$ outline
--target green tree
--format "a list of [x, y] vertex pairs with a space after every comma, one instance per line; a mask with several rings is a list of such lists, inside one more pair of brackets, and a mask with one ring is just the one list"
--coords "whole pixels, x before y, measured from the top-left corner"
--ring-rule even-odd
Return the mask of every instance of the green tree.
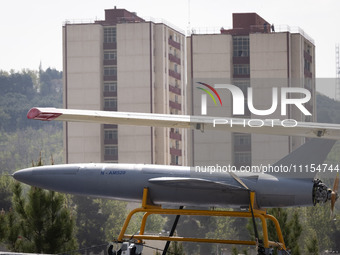
[[306, 246], [307, 244], [307, 250], [310, 255], [318, 255], [319, 253], [319, 249], [317, 237], [315, 231], [312, 236], [313, 237], [308, 240]]
[[10, 72], [12, 73], [2, 72], [0, 74], [0, 87], [1, 91], [3, 94], [10, 93], [17, 93], [25, 95], [29, 98], [31, 98], [34, 94], [34, 87], [33, 82], [31, 76], [28, 72], [24, 70], [23, 72]]
[[170, 254], [181, 255], [185, 255], [183, 247], [183, 244], [175, 241], [171, 242], [171, 243], [167, 253]]
[[9, 210], [11, 206], [11, 201], [12, 193], [11, 188], [13, 181], [12, 177], [11, 177], [5, 173], [4, 172], [1, 176], [0, 174], [0, 213], [3, 212], [9, 211]]
[[[165, 224], [168, 219], [168, 218], [161, 215], [153, 214], [149, 216], [148, 217], [146, 222], [145, 231], [146, 232], [157, 233], [157, 234], [163, 229]], [[127, 229], [128, 234], [129, 233], [137, 233], [140, 229], [141, 224], [143, 216], [143, 214], [142, 213], [138, 213], [133, 216]]]
[[39, 188], [31, 187], [29, 190], [26, 199], [23, 192], [21, 183], [15, 183], [13, 189], [13, 210], [7, 215], [9, 234], [7, 238], [8, 247], [12, 250], [26, 252], [49, 253], [59, 253], [70, 250], [76, 249], [76, 242], [74, 230], [74, 220], [68, 209], [64, 207], [64, 195], [51, 191], [46, 191]]
[[0, 176], [0, 241], [1, 243], [5, 239], [8, 234], [7, 224], [6, 219], [6, 211], [8, 215], [8, 213], [10, 210], [11, 206], [11, 202], [12, 192], [11, 193], [12, 178], [7, 175], [3, 174], [1, 175]]
[[4, 240], [7, 245], [8, 249], [12, 251], [17, 251], [21, 250], [21, 244], [22, 244], [19, 238], [20, 236], [20, 225], [17, 223], [16, 218], [15, 212], [11, 209], [6, 215], [6, 227], [5, 225], [6, 233], [4, 237]]
[[0, 241], [1, 243], [3, 239], [5, 239], [6, 228], [5, 216], [3, 212], [0, 212]]
[[313, 239], [313, 235], [309, 235], [315, 233], [315, 235], [320, 251], [327, 249], [335, 248], [335, 242], [337, 239], [335, 238], [336, 230], [336, 224], [335, 226], [336, 221], [333, 221], [330, 217], [330, 209], [329, 204], [322, 205], [318, 204], [316, 206], [307, 208], [305, 210], [306, 220], [305, 224], [307, 229], [310, 230], [306, 234], [306, 243], [309, 239]]
[[232, 255], [238, 255], [238, 250], [234, 245], [232, 248]]
[[[268, 214], [270, 214], [274, 216], [278, 221], [281, 228], [281, 231], [285, 241], [285, 242], [289, 241], [287, 239], [290, 234], [290, 230], [288, 222], [288, 213], [287, 209], [279, 208], [273, 208], [268, 210]], [[268, 225], [268, 233], [269, 239], [274, 241], [278, 241], [278, 238], [275, 226], [273, 222], [269, 220]]]
[[[0, 89], [1, 93], [0, 98], [0, 130], [8, 132], [14, 132], [18, 129], [23, 129], [28, 126], [36, 128], [43, 127], [42, 123], [35, 121], [31, 121], [26, 118], [27, 111], [31, 108], [36, 106], [45, 107], [60, 107], [62, 104], [62, 73], [54, 69], [48, 68], [46, 71], [40, 70], [40, 76], [41, 80], [38, 83], [38, 71], [24, 70], [20, 72], [11, 71], [10, 73], [0, 71]], [[50, 126], [56, 126], [56, 124], [51, 123]]]
[[0, 132], [0, 169], [11, 173], [17, 169], [24, 168], [31, 164], [33, 158], [39, 157], [39, 153], [40, 151], [44, 162], [49, 162], [52, 154], [55, 163], [61, 163], [63, 158], [62, 129], [60, 128], [46, 127], [48, 126], [40, 129], [34, 129], [30, 127], [13, 133]]
[[[278, 221], [280, 225], [285, 244], [287, 248], [291, 249], [293, 254], [300, 254], [300, 249], [299, 244], [300, 238], [302, 231], [302, 226], [300, 222], [299, 215], [300, 212], [296, 210], [292, 212], [290, 217], [289, 210], [281, 208], [268, 209], [268, 213], [274, 216]], [[274, 224], [269, 220], [268, 227], [268, 231], [269, 239], [274, 241], [278, 241], [276, 229]]]
[[105, 199], [100, 199], [99, 202], [100, 202], [101, 212], [106, 220], [105, 224], [104, 225], [104, 229], [106, 240], [112, 240], [113, 238], [117, 238], [120, 232], [125, 220], [127, 213], [126, 207], [127, 203], [125, 202], [113, 200]]
[[89, 254], [89, 252], [95, 252], [97, 253], [102, 251], [103, 247], [90, 248], [91, 246], [95, 246], [103, 243], [103, 240], [105, 240], [105, 233], [104, 229], [106, 218], [103, 214], [100, 205], [100, 201], [89, 197], [81, 196], [73, 196], [72, 200], [74, 202], [77, 214], [76, 225], [78, 229], [77, 238], [81, 249], [89, 248], [84, 251], [84, 254]]
[[298, 211], [295, 210], [289, 223], [289, 226], [291, 230], [290, 236], [289, 234], [287, 241], [287, 246], [291, 248], [292, 254], [297, 255], [301, 254], [300, 252], [299, 239], [301, 235], [302, 231], [302, 226], [300, 222], [299, 217]]
[[44, 71], [40, 69], [39, 75], [40, 79], [40, 91], [43, 96], [46, 96], [52, 94], [61, 90], [62, 86], [62, 72], [60, 72], [55, 69], [48, 68]]
[[206, 237], [211, 238], [224, 239], [226, 240], [231, 239], [235, 239], [234, 233], [236, 232], [235, 226], [233, 223], [234, 219], [231, 217], [216, 217], [216, 227], [211, 231], [207, 233]]

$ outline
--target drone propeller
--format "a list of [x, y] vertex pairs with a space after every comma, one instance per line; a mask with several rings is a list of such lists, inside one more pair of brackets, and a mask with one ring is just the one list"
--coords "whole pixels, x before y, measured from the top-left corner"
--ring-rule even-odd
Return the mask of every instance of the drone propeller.
[[339, 196], [338, 194], [339, 178], [339, 173], [338, 173], [334, 181], [333, 188], [331, 192], [331, 215], [333, 219], [333, 217], [334, 209], [336, 200], [337, 200]]
[[242, 187], [249, 191], [250, 191], [250, 190], [238, 176], [234, 173], [230, 171], [229, 173], [233, 178], [233, 179], [239, 183]]

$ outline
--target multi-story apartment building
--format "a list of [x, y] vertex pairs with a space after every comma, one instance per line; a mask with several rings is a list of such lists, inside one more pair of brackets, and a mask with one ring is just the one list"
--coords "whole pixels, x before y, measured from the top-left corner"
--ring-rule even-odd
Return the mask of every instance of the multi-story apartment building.
[[[233, 29], [221, 29], [220, 33], [212, 34], [191, 34], [186, 40], [182, 32], [166, 24], [146, 21], [125, 9], [116, 9], [105, 10], [105, 20], [86, 23], [65, 23], [63, 30], [64, 88], [64, 104], [65, 108], [155, 113], [200, 115], [202, 90], [195, 89], [199, 81], [211, 84], [226, 83], [237, 85], [247, 96], [247, 87], [253, 88], [254, 94], [253, 102], [256, 109], [269, 109], [272, 103], [272, 88], [297, 87], [308, 89], [313, 97], [305, 106], [313, 115], [307, 117], [294, 107], [289, 107], [287, 116], [280, 116], [280, 107], [272, 114], [264, 118], [275, 119], [290, 118], [299, 121], [315, 121], [315, 52], [313, 42], [301, 29], [296, 33], [278, 26], [275, 27], [255, 13], [245, 13], [233, 14]], [[272, 163], [288, 153], [304, 142], [304, 138], [206, 131], [190, 131], [188, 136], [184, 130], [164, 128], [105, 125], [78, 123], [66, 123], [64, 130], [65, 159], [68, 163], [83, 162], [154, 163], [158, 164], [199, 165], [231, 164], [236, 166]], [[224, 105], [218, 107], [208, 100], [208, 115], [215, 116], [232, 117], [232, 97], [228, 91], [219, 90]], [[252, 114], [246, 107], [245, 115], [236, 117], [261, 119], [265, 117]]]
[[[105, 20], [88, 23], [65, 23], [63, 28], [64, 92], [64, 108], [155, 113], [174, 114], [185, 114], [185, 35], [166, 24], [147, 21], [126, 10], [114, 8], [105, 11]], [[182, 130], [166, 128], [142, 127], [91, 124], [81, 123], [66, 123], [64, 127], [64, 146], [66, 163], [81, 162], [109, 162], [132, 163], [148, 163], [186, 165], [186, 136]]]
[[[240, 88], [247, 98], [247, 87], [253, 88], [253, 101], [255, 109], [269, 109], [272, 104], [272, 87], [278, 88], [278, 93], [282, 87], [296, 87], [308, 89], [313, 97], [305, 106], [312, 114], [312, 116], [305, 116], [300, 110], [293, 106], [289, 106], [285, 116], [281, 116], [279, 107], [275, 112], [268, 116], [256, 116], [246, 109], [244, 116], [232, 116], [232, 97], [228, 90], [218, 90], [223, 102], [223, 106], [215, 106], [212, 100], [208, 101], [208, 115], [213, 116], [265, 119], [294, 119], [298, 121], [316, 121], [315, 100], [315, 51], [313, 42], [300, 28], [296, 34], [286, 27], [276, 27], [254, 13], [238, 13], [233, 15], [233, 29], [221, 29], [220, 33], [212, 34], [193, 34], [187, 38], [188, 86], [188, 113], [194, 115], [201, 115], [201, 98], [202, 90], [195, 89], [201, 81], [211, 85], [218, 84], [232, 84]], [[202, 165], [231, 164], [238, 167], [244, 165], [251, 165], [270, 164], [284, 156], [304, 142], [304, 138], [294, 137], [259, 135], [211, 131], [193, 131], [188, 138], [191, 142], [189, 162], [192, 165]], [[290, 94], [292, 98], [297, 95]]]

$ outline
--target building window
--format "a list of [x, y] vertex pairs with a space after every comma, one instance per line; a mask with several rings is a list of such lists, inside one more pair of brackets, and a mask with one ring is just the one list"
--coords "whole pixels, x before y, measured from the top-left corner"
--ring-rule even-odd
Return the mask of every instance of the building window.
[[[304, 81], [304, 87], [309, 90], [312, 91], [312, 79], [308, 78], [305, 78]], [[311, 102], [310, 100], [309, 102]]]
[[171, 155], [171, 164], [174, 165], [179, 165], [179, 157], [174, 155]]
[[118, 134], [117, 130], [115, 129], [111, 129], [113, 130], [104, 130], [104, 136], [105, 140], [117, 140]]
[[116, 51], [104, 51], [104, 60], [116, 60], [117, 55]]
[[306, 58], [304, 61], [304, 69], [308, 71], [311, 71], [311, 68], [310, 63]]
[[105, 27], [104, 30], [104, 43], [115, 43], [116, 41], [116, 28], [114, 27]]
[[250, 87], [250, 80], [248, 79], [233, 79], [233, 84], [242, 90], [242, 91], [245, 96], [247, 95], [248, 87]]
[[104, 154], [107, 156], [117, 156], [118, 154], [118, 149], [117, 145], [106, 145], [104, 148]]
[[105, 98], [104, 101], [104, 109], [113, 109], [117, 107], [117, 99], [115, 98]]
[[233, 56], [236, 57], [248, 57], [249, 55], [249, 36], [234, 36], [233, 39]]
[[236, 64], [232, 67], [234, 67], [234, 75], [249, 75], [250, 73], [250, 69], [249, 64]]
[[313, 122], [313, 117], [311, 116], [305, 116], [305, 122]]
[[234, 145], [250, 145], [251, 143], [251, 135], [247, 134], [235, 134], [234, 137]]
[[117, 67], [104, 67], [104, 76], [116, 76], [117, 74]]
[[249, 152], [236, 152], [234, 155], [234, 164], [237, 165], [250, 165], [251, 163], [251, 153]]
[[117, 90], [117, 83], [115, 82], [111, 82], [109, 83], [104, 83], [104, 92], [116, 92]]

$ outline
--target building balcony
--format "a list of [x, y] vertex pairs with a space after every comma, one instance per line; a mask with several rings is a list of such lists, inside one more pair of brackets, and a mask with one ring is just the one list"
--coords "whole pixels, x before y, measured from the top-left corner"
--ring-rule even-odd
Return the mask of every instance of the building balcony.
[[104, 139], [104, 144], [107, 145], [109, 144], [116, 145], [118, 144], [118, 139]]
[[119, 127], [115, 124], [104, 124], [104, 129], [116, 129]]
[[170, 100], [169, 103], [169, 107], [172, 108], [179, 110], [181, 110], [181, 104], [180, 104], [176, 102], [174, 102]]
[[168, 40], [169, 45], [173, 46], [174, 47], [179, 50], [181, 49], [181, 47], [180, 43], [176, 42], [170, 38]]
[[109, 76], [104, 76], [104, 81], [117, 81], [117, 75], [107, 75]]
[[312, 78], [313, 77], [312, 72], [308, 71], [310, 70], [304, 69], [304, 73], [305, 77]]
[[235, 57], [234, 55], [233, 60], [233, 64], [248, 64], [250, 63], [250, 59], [249, 56], [243, 57]]
[[109, 144], [116, 145], [118, 144], [118, 139], [104, 139], [104, 144], [107, 145]]
[[251, 144], [235, 144], [234, 147], [234, 152], [250, 152], [251, 150]]
[[104, 111], [117, 111], [117, 106], [113, 107], [104, 107]]
[[180, 133], [176, 133], [172, 131], [170, 131], [170, 139], [172, 139], [180, 141], [182, 140], [181, 134]]
[[178, 95], [181, 95], [181, 89], [171, 85], [169, 85], [169, 91]]
[[304, 51], [304, 60], [305, 58], [308, 62], [312, 63], [312, 56], [306, 51]]
[[117, 91], [113, 92], [109, 91], [104, 91], [103, 94], [104, 97], [116, 97], [117, 95]]
[[109, 65], [107, 66], [117, 65], [117, 59], [112, 59], [110, 60], [103, 60], [103, 65]]
[[170, 61], [175, 63], [179, 65], [181, 65], [181, 59], [171, 54], [169, 54], [169, 59]]
[[182, 150], [174, 148], [170, 148], [170, 155], [178, 156], [182, 156]]
[[181, 165], [174, 162], [171, 162], [170, 165], [175, 165], [173, 166], [177, 165]]
[[118, 155], [104, 155], [104, 160], [116, 160], [117, 162], [118, 158]]
[[105, 43], [103, 44], [103, 48], [104, 50], [115, 49], [117, 48], [116, 42], [112, 42], [114, 43]]
[[250, 78], [250, 74], [233, 74], [233, 78], [242, 78], [243, 79]]
[[178, 73], [172, 70], [169, 70], [169, 76], [170, 76], [176, 79], [181, 80], [181, 74]]

